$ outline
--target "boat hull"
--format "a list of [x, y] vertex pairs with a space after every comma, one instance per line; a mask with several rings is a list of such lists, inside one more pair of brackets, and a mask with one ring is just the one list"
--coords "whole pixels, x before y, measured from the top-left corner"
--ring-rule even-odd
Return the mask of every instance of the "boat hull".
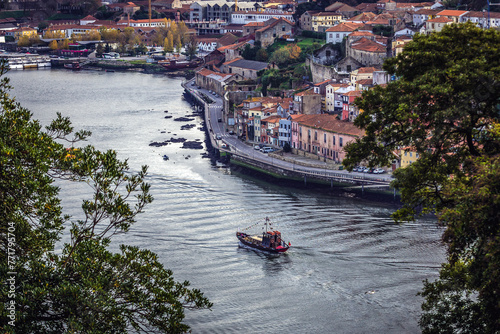
[[248, 234], [240, 232], [236, 232], [236, 235], [240, 243], [244, 246], [249, 248], [271, 253], [277, 254], [286, 252], [289, 248], [289, 246], [283, 243], [283, 246], [278, 246], [274, 248], [268, 247], [263, 246], [261, 243], [257, 242], [251, 242]]

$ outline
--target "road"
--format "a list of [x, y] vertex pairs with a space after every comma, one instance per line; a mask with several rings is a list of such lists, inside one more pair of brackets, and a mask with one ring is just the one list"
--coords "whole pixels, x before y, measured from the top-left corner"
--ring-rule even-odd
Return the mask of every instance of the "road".
[[[218, 149], [222, 151], [226, 151], [262, 162], [281, 168], [305, 173], [313, 175], [320, 175], [334, 178], [349, 178], [357, 180], [363, 180], [375, 182], [389, 183], [392, 179], [392, 175], [388, 174], [375, 174], [355, 172], [350, 172], [345, 170], [331, 169], [331, 165], [327, 164], [323, 160], [309, 159], [304, 157], [293, 155], [288, 155], [292, 162], [283, 160], [275, 157], [274, 154], [267, 154], [254, 149], [253, 143], [247, 143], [241, 140], [235, 135], [230, 135], [225, 126], [223, 114], [223, 98], [217, 95], [213, 95], [210, 91], [204, 88], [199, 88], [193, 84], [195, 79], [191, 79], [184, 85], [186, 87], [199, 95], [203, 94], [209, 97], [213, 102], [208, 104], [208, 114], [207, 127], [209, 132], [213, 137], [215, 143]], [[300, 162], [307, 164], [307, 166], [302, 165]]]

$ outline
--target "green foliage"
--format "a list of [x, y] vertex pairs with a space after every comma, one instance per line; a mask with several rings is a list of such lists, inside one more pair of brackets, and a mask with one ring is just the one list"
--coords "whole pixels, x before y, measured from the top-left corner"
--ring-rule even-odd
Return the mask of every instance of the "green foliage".
[[251, 44], [246, 44], [241, 54], [242, 57], [247, 60], [255, 60], [258, 49], [250, 45]]
[[326, 33], [322, 32], [318, 32], [314, 31], [303, 30], [302, 32], [302, 36], [305, 37], [314, 39], [318, 39], [324, 41], [326, 40]]
[[384, 37], [389, 37], [393, 36], [394, 32], [394, 27], [390, 26], [380, 25], [375, 25], [373, 28], [373, 33], [377, 35], [386, 36]]
[[314, 10], [321, 10], [321, 7], [315, 2], [306, 2], [299, 4], [296, 8], [294, 15], [293, 15], [295, 22], [299, 22], [300, 18], [300, 16], [307, 11]]
[[[119, 161], [115, 151], [100, 152], [91, 146], [77, 146], [91, 134], [87, 131], [74, 132], [70, 120], [59, 115], [44, 130], [30, 113], [11, 98], [8, 92], [10, 88], [8, 78], [3, 77], [0, 82], [0, 216], [0, 276], [3, 282], [13, 278], [15, 290], [1, 288], [0, 327], [3, 333], [125, 333], [132, 328], [137, 332], [156, 332], [181, 333], [189, 329], [183, 322], [185, 308], [211, 308], [210, 303], [199, 290], [188, 288], [189, 282], [178, 283], [173, 280], [172, 272], [164, 268], [153, 252], [124, 245], [120, 246], [120, 253], [113, 253], [107, 249], [114, 234], [126, 232], [135, 222], [138, 214], [153, 200], [146, 182], [147, 166], [135, 174], [130, 171], [127, 162]], [[61, 202], [58, 196], [60, 188], [69, 187], [76, 182], [88, 185], [92, 197], [82, 201], [82, 218], [76, 219], [62, 214]], [[62, 244], [62, 236], [66, 231], [68, 241]], [[0, 72], [2, 77], [6, 68], [3, 62]], [[9, 309], [13, 302], [16, 306], [12, 314]], [[9, 323], [15, 316], [15, 326]]]
[[416, 36], [400, 55], [385, 62], [384, 69], [399, 78], [384, 88], [378, 87], [365, 92], [355, 103], [364, 111], [355, 121], [356, 125], [365, 130], [365, 136], [345, 147], [348, 156], [343, 162], [349, 169], [365, 159], [370, 166], [389, 165], [397, 150], [409, 150], [419, 154], [418, 160], [410, 166], [396, 170], [393, 185], [400, 190], [404, 206], [393, 215], [395, 219], [401, 221], [412, 220], [416, 215], [435, 211], [446, 229], [444, 240], [448, 245], [448, 263], [441, 268], [440, 278], [434, 283], [427, 283], [423, 294], [426, 298], [421, 324], [425, 333], [447, 332], [490, 333], [500, 332], [500, 307], [499, 301], [500, 271], [500, 220], [498, 216], [498, 182], [500, 175], [497, 158], [500, 153], [499, 107], [500, 85], [500, 32], [492, 29], [486, 30], [478, 28], [471, 23], [447, 26], [439, 33]]
[[11, 18], [19, 19], [20, 18], [24, 17], [25, 15], [24, 11], [3, 11], [5, 12], [0, 12], [0, 19]]

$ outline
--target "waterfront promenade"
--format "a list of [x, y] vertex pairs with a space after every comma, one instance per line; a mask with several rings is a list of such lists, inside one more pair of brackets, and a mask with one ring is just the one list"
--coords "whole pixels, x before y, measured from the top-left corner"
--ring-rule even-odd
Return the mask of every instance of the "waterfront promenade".
[[[224, 123], [219, 121], [223, 119], [223, 97], [213, 96], [207, 89], [199, 88], [193, 84], [194, 78], [183, 83], [185, 93], [199, 105], [203, 107], [209, 139], [213, 148], [223, 154], [229, 154], [232, 163], [266, 173], [281, 179], [289, 179], [297, 181], [302, 181], [306, 184], [310, 182], [329, 184], [333, 187], [338, 186], [345, 188], [358, 188], [362, 191], [366, 188], [373, 188], [383, 190], [394, 190], [389, 186], [392, 179], [392, 174], [373, 174], [354, 172], [339, 169], [340, 165], [335, 165], [322, 159], [314, 159], [299, 155], [289, 153], [285, 153], [281, 150], [269, 153], [263, 153], [258, 150], [254, 149], [254, 143], [244, 142], [235, 135], [228, 132]], [[207, 103], [207, 97], [213, 102]]]

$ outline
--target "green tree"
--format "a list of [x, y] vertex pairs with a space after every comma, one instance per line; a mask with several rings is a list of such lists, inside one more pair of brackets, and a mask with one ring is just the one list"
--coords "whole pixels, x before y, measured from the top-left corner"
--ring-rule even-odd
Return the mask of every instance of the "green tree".
[[184, 46], [186, 55], [191, 59], [197, 55], [198, 49], [198, 44], [195, 36], [191, 34], [187, 34], [186, 37]]
[[[0, 275], [2, 282], [10, 282], [9, 289], [0, 288], [0, 327], [4, 333], [125, 333], [132, 328], [135, 332], [157, 332], [180, 333], [190, 329], [183, 322], [185, 308], [211, 308], [211, 304], [199, 290], [188, 288], [189, 282], [174, 282], [171, 271], [164, 268], [153, 252], [121, 244], [119, 254], [107, 250], [113, 235], [127, 231], [152, 198], [148, 191], [150, 187], [145, 181], [147, 166], [137, 173], [130, 172], [127, 162], [119, 161], [114, 151], [101, 152], [90, 146], [80, 145], [91, 134], [86, 131], [74, 132], [70, 120], [59, 115], [44, 130], [28, 110], [23, 108], [9, 96], [9, 78], [2, 77], [0, 84], [0, 190]], [[82, 202], [82, 214], [80, 219], [64, 216], [58, 194], [60, 189], [75, 182], [88, 185], [91, 195]], [[61, 244], [61, 238], [67, 230], [67, 243]], [[2, 62], [0, 76], [4, 75], [6, 67]]]
[[498, 194], [500, 139], [499, 123], [500, 119], [500, 56], [500, 32], [492, 29], [483, 30], [470, 23], [446, 26], [441, 33], [416, 36], [400, 55], [385, 62], [384, 69], [397, 77], [396, 81], [363, 93], [356, 103], [363, 111], [355, 121], [356, 125], [365, 130], [365, 136], [345, 148], [348, 156], [343, 163], [348, 169], [365, 159], [370, 166], [387, 165], [394, 159], [393, 152], [404, 148], [418, 153], [418, 160], [410, 166], [396, 170], [393, 185], [400, 190], [404, 205], [392, 215], [399, 221], [411, 220], [417, 215], [436, 211], [439, 220], [446, 228], [443, 239], [447, 244], [448, 262], [441, 268], [439, 280], [426, 283], [422, 294], [425, 298], [421, 325], [424, 333], [500, 333], [500, 227]]
[[259, 48], [256, 54], [255, 60], [263, 62], [267, 62], [269, 57], [267, 51], [263, 48]]

